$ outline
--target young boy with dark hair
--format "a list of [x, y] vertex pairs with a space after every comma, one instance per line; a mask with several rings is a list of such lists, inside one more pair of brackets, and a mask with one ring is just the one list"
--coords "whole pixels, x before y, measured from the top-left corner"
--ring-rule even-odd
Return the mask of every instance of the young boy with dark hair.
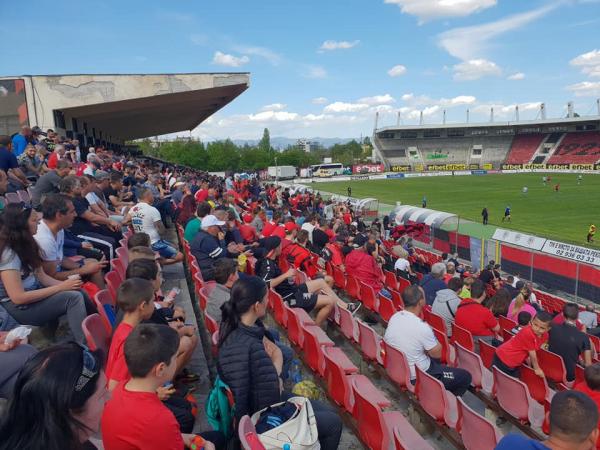
[[[176, 355], [179, 344], [179, 338], [176, 331], [167, 326], [152, 324], [141, 324], [134, 329], [126, 339], [124, 347], [124, 355], [131, 378], [128, 382], [119, 384], [114, 391], [112, 397], [105, 406], [102, 418], [102, 433], [104, 448], [108, 450], [141, 449], [183, 450], [185, 446], [199, 449], [214, 450], [214, 444], [199, 436], [181, 433], [179, 425], [172, 412], [162, 403], [157, 395], [157, 390], [172, 381], [176, 368]], [[208, 440], [219, 441], [219, 433], [209, 432], [204, 434]]]
[[131, 235], [127, 241], [127, 246], [129, 250], [135, 247], [141, 246], [142, 247], [151, 247], [151, 241], [150, 237], [147, 233], [141, 232], [137, 232]]
[[536, 352], [548, 339], [548, 333], [552, 319], [552, 315], [545, 311], [541, 311], [536, 315], [528, 326], [524, 328], [515, 336], [508, 341], [499, 346], [496, 350], [493, 361], [493, 365], [508, 375], [518, 378], [520, 373], [519, 369], [529, 356], [531, 366], [537, 375], [543, 378], [544, 374], [538, 363]]
[[521, 329], [525, 327], [530, 323], [532, 318], [530, 313], [526, 311], [520, 311], [517, 317], [518, 325], [514, 327], [511, 331], [513, 334], [517, 334]]
[[152, 316], [154, 309], [154, 287], [150, 281], [139, 278], [132, 278], [123, 282], [119, 287], [117, 291], [117, 306], [124, 314], [122, 320], [114, 331], [109, 351], [106, 368], [106, 375], [108, 382], [108, 389], [112, 391], [119, 383], [128, 380], [130, 376], [129, 371], [125, 362], [124, 351], [124, 344], [126, 339], [129, 335], [143, 320], [147, 320]]

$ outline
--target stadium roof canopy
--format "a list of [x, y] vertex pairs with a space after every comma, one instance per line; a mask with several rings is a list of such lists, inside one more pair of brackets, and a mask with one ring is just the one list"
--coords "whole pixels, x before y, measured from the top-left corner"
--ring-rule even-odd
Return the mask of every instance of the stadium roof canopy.
[[411, 223], [425, 224], [434, 228], [443, 229], [447, 231], [455, 231], [458, 227], [458, 216], [450, 213], [407, 205], [402, 205], [395, 208], [392, 214], [394, 215], [393, 219], [397, 225], [405, 225]]
[[1, 77], [0, 79], [21, 79], [25, 88], [30, 124], [46, 128], [56, 128], [80, 134], [85, 127], [89, 136], [94, 129], [96, 137], [115, 142], [166, 134], [193, 129], [210, 116], [233, 100], [249, 87], [249, 73], [185, 73], [181, 74], [95, 74], [73, 75], [27, 75], [15, 77]]

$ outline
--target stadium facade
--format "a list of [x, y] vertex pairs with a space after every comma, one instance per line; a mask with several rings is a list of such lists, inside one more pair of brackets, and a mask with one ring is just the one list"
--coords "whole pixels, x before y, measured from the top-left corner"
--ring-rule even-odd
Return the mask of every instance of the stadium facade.
[[51, 128], [62, 135], [78, 139], [82, 145], [104, 145], [115, 149], [129, 140], [160, 135], [193, 129], [248, 88], [250, 77], [248, 73], [186, 73], [182, 74], [97, 74], [75, 75], [30, 75], [7, 77], [0, 77], [0, 134], [12, 134], [18, 132], [22, 126], [39, 126], [44, 130]]
[[382, 161], [388, 170], [398, 172], [454, 171], [483, 169], [484, 170], [555, 169], [600, 170], [600, 115], [584, 117], [574, 117], [528, 121], [448, 124], [385, 127], [374, 130], [374, 158]]

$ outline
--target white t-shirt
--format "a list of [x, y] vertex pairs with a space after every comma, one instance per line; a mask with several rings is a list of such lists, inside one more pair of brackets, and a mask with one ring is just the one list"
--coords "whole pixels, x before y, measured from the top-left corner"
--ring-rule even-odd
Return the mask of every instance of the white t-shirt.
[[150, 237], [152, 245], [153, 244], [161, 239], [154, 222], [161, 221], [161, 216], [159, 211], [154, 207], [144, 202], [140, 202], [131, 209], [129, 213], [132, 218], [132, 225], [136, 233], [137, 232], [142, 232], [147, 233]]
[[410, 268], [410, 264], [407, 259], [402, 258], [398, 258], [395, 263], [394, 265], [394, 269], [397, 270], [401, 271], [408, 272]]
[[85, 197], [88, 202], [92, 205], [102, 202], [98, 196], [95, 192], [89, 192]]
[[403, 352], [406, 356], [410, 367], [411, 379], [416, 377], [415, 365], [425, 371], [429, 369], [431, 361], [427, 352], [437, 346], [438, 342], [430, 326], [414, 314], [404, 310], [395, 313], [390, 320], [384, 337], [385, 343]]
[[64, 239], [64, 231], [60, 230], [55, 237], [54, 234], [47, 225], [44, 220], [41, 220], [38, 226], [37, 232], [34, 237], [40, 248], [43, 261], [58, 261], [58, 265], [60, 265], [63, 259]]
[[312, 243], [312, 234], [315, 227], [316, 226], [309, 222], [304, 222], [302, 225], [301, 229], [304, 230], [308, 231], [308, 234], [310, 242]]

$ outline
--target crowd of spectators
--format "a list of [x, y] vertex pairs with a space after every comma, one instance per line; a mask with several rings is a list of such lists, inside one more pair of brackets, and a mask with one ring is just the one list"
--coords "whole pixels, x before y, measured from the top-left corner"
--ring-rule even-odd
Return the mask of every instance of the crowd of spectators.
[[[441, 381], [447, 390], [460, 397], [466, 393], [473, 378], [467, 370], [441, 363], [443, 347], [424, 317], [429, 311], [442, 317], [449, 338], [455, 326], [469, 332], [477, 345], [495, 346], [493, 366], [509, 375], [518, 377], [521, 365], [527, 362], [540, 377], [545, 376], [536, 354], [545, 347], [563, 358], [570, 390], [555, 396], [549, 412], [550, 436], [544, 444], [527, 443], [522, 436], [506, 436], [497, 448], [543, 448], [586, 449], [596, 446], [600, 387], [600, 366], [594, 363], [594, 349], [586, 333], [598, 334], [596, 313], [568, 303], [556, 317], [543, 310], [530, 284], [512, 276], [501, 278], [500, 267], [492, 261], [482, 272], [463, 263], [454, 255], [442, 254], [442, 261], [430, 265], [416, 249], [411, 238], [395, 229], [389, 216], [366, 223], [350, 203], [326, 201], [317, 193], [260, 183], [256, 177], [229, 174], [224, 178], [163, 163], [120, 155], [104, 148], [80, 148], [78, 141], [26, 126], [15, 137], [0, 136], [0, 194], [29, 191], [30, 202], [2, 204], [0, 219], [0, 396], [10, 400], [0, 420], [0, 449], [93, 449], [101, 441], [105, 449], [137, 449], [226, 448], [230, 435], [219, 429], [193, 434], [196, 406], [188, 388], [199, 377], [189, 370], [189, 363], [200, 342], [196, 328], [187, 324], [184, 310], [174, 305], [173, 296], [162, 293], [162, 267], [185, 260], [178, 244], [168, 238], [171, 225], [181, 226], [204, 282], [213, 282], [205, 312], [219, 324], [216, 361], [219, 380], [233, 393], [234, 422], [293, 396], [283, 387], [290, 376], [293, 352], [265, 322], [269, 289], [276, 291], [288, 305], [314, 315], [316, 324], [325, 329], [332, 311], [342, 308], [356, 315], [362, 303], [347, 301], [325, 269], [329, 263], [373, 290], [378, 297], [393, 298], [384, 273], [391, 272], [407, 282], [402, 294], [403, 309], [392, 314], [384, 334], [385, 343], [405, 354], [413, 383], [418, 368]], [[119, 247], [126, 246], [128, 258], [124, 280], [116, 290], [115, 326], [108, 354], [89, 351], [81, 323], [97, 310], [94, 295], [106, 287], [105, 276]], [[343, 424], [336, 410], [313, 398], [312, 403], [321, 449], [338, 449]], [[50, 344], [42, 349], [30, 345], [25, 338], [5, 343], [9, 331], [21, 325], [40, 327]], [[516, 321], [511, 340], [501, 333], [500, 316]], [[575, 365], [585, 366], [585, 381], [575, 384]], [[66, 318], [66, 337], [56, 333], [60, 318]], [[251, 258], [254, 276], [246, 269]]]

